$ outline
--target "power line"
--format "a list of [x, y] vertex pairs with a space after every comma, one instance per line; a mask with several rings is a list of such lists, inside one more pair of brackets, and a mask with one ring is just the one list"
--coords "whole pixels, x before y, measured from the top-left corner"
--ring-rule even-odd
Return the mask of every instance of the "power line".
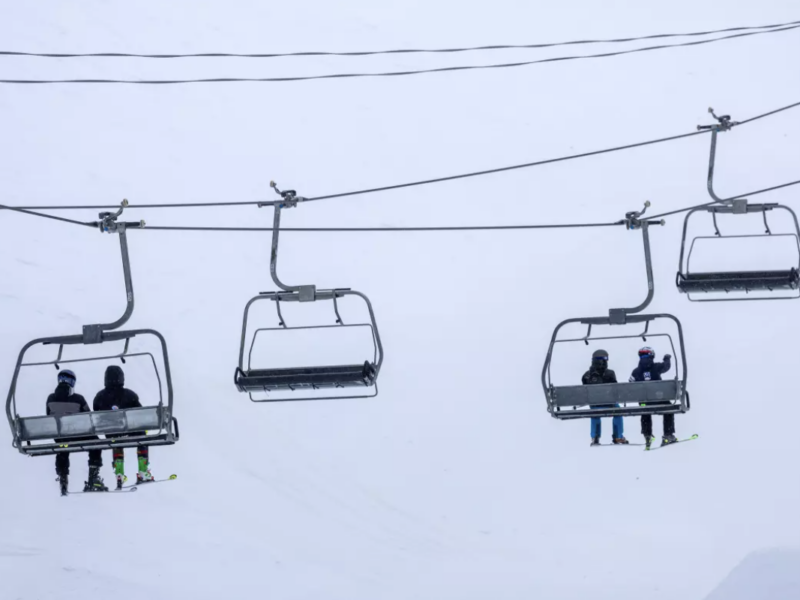
[[269, 58], [323, 56], [357, 57], [375, 55], [430, 53], [457, 53], [473, 51], [491, 51], [511, 49], [538, 49], [562, 46], [578, 45], [627, 43], [637, 41], [682, 37], [693, 37], [743, 31], [766, 29], [773, 29], [795, 25], [800, 25], [800, 20], [782, 23], [757, 26], [744, 26], [688, 33], [663, 33], [623, 38], [578, 40], [560, 42], [511, 45], [495, 45], [468, 47], [433, 49], [392, 49], [388, 50], [340, 52], [330, 51], [306, 51], [279, 53], [234, 53], [224, 52], [169, 54], [150, 54], [107, 52], [77, 53], [51, 53], [12, 51], [0, 51], [0, 56], [54, 58], [135, 58], [158, 59], [203, 58]]
[[399, 189], [481, 176], [514, 170], [539, 166], [616, 152], [629, 149], [673, 141], [709, 132], [704, 130], [621, 146], [611, 148], [538, 161], [486, 170], [413, 182], [335, 194], [308, 198], [307, 201], [325, 200], [379, 192]]
[[[568, 161], [598, 155], [667, 142], [709, 133], [709, 129], [610, 148], [503, 167], [431, 179], [417, 181], [314, 197], [306, 198], [306, 202], [333, 199], [400, 189], [480, 176]], [[195, 208], [204, 208], [208, 207], [258, 205], [264, 201], [245, 201], [243, 202], [210, 202], [188, 203], [154, 204], [130, 204], [127, 209]], [[40, 206], [6, 207], [11, 209], [15, 208], [29, 210], [68, 210], [91, 209], [117, 209], [119, 205], [38, 205]]]
[[[381, 232], [439, 232], [484, 231], [551, 229], [586, 228], [620, 226], [621, 222], [606, 223], [551, 224], [475, 226], [443, 226], [353, 227], [281, 227], [280, 232]], [[183, 226], [148, 226], [141, 230], [170, 231], [217, 232], [273, 232], [273, 227], [205, 227]]]
[[[315, 201], [340, 198], [431, 184], [486, 175], [568, 161], [650, 145], [658, 144], [704, 134], [711, 133], [706, 129], [683, 134], [594, 151], [497, 168], [449, 176], [327, 195], [308, 198], [305, 201]], [[262, 201], [239, 201], [237, 202], [210, 202], [151, 204], [129, 204], [128, 209], [199, 208], [230, 206], [256, 206]], [[116, 209], [120, 205], [56, 205], [20, 206], [15, 207], [0, 205], [0, 209], [24, 211], [39, 210], [80, 210], [85, 209], [98, 210]], [[800, 101], [760, 114], [735, 124], [735, 128], [800, 106]], [[739, 196], [753, 195], [799, 184], [800, 180]]]
[[5, 205], [0, 205], [0, 209], [4, 209], [29, 215], [44, 218], [55, 220], [62, 222], [90, 227], [94, 225], [93, 223], [88, 223], [58, 216], [35, 212], [24, 208], [7, 206]]
[[764, 113], [758, 115], [737, 123], [736, 125], [738, 126], [750, 123], [791, 109], [800, 106], [800, 102], [796, 102], [789, 105]]
[[226, 83], [239, 82], [262, 83], [280, 83], [315, 80], [364, 78], [371, 77], [391, 77], [460, 71], [510, 68], [548, 63], [610, 57], [666, 49], [694, 46], [756, 35], [777, 33], [797, 29], [800, 25], [792, 25], [787, 27], [747, 32], [705, 40], [698, 40], [669, 45], [660, 45], [605, 53], [571, 56], [564, 56], [528, 61], [487, 65], [473, 65], [414, 70], [373, 73], [344, 73], [323, 75], [261, 78], [220, 78], [156, 80], [100, 79], [67, 79], [55, 80], [33, 79], [0, 79], [1, 84], [124, 84], [147, 85], [167, 85], [201, 83]]

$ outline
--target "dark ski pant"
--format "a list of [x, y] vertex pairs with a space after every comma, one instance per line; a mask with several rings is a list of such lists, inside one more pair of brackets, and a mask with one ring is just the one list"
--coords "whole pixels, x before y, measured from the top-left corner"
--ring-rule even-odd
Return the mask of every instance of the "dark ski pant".
[[[663, 435], [665, 436], [674, 435], [675, 431], [675, 414], [663, 414]], [[646, 437], [651, 437], [653, 433], [652, 415], [643, 415], [641, 418], [642, 434]], [[652, 406], [660, 404], [670, 404], [668, 403], [652, 402], [650, 403], [642, 404], [642, 406]]]
[[[59, 476], [69, 474], [70, 464], [70, 453], [65, 452], [56, 454], [56, 471]], [[103, 467], [101, 450], [97, 450], [88, 450], [88, 467]], [[100, 439], [96, 436], [89, 436], [85, 437], [64, 439], [54, 439], [55, 442], [61, 444], [67, 444], [80, 441], [87, 441]]]
[[[623, 437], [623, 416], [616, 416], [612, 418], [612, 436], [615, 440]], [[591, 420], [591, 438], [600, 438], [602, 427], [600, 418], [594, 417]], [[590, 407], [593, 409], [597, 409], [615, 407], [620, 407], [617, 403], [616, 405], [601, 405]]]

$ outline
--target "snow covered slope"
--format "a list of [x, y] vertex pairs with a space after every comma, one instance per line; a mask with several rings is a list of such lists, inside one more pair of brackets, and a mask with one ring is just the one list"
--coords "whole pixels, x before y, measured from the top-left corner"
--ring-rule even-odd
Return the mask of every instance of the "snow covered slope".
[[[281, 247], [281, 275], [290, 282], [355, 288], [371, 296], [387, 353], [377, 399], [318, 403], [252, 404], [232, 383], [244, 304], [259, 291], [269, 289], [269, 234], [130, 232], [137, 307], [129, 326], [157, 328], [169, 342], [182, 438], [177, 445], [152, 450], [153, 474], [179, 479], [131, 494], [59, 497], [51, 457], [27, 459], [11, 448], [9, 431], [0, 429], [0, 597], [18, 600], [216, 598], [300, 600], [705, 598], [741, 560], [758, 548], [795, 547], [800, 540], [797, 368], [798, 302], [691, 304], [674, 287], [683, 216], [652, 230], [656, 293], [651, 309], [676, 314], [685, 325], [692, 410], [676, 420], [679, 435], [700, 434], [698, 441], [647, 454], [637, 447], [589, 449], [589, 422], [558, 423], [547, 414], [538, 376], [556, 323], [639, 303], [646, 293], [640, 235], [617, 228], [468, 233], [285, 233]], [[289, 83], [164, 86], [1, 86], [0, 109], [2, 203], [22, 205], [272, 200], [268, 181], [314, 196], [509, 165], [687, 132], [709, 121], [708, 105], [739, 120], [798, 100], [800, 33], [788, 32], [674, 50], [519, 68], [390, 78]], [[0, 46], [10, 50], [163, 52], [348, 50], [541, 42], [709, 29], [798, 19], [795, 2], [589, 2], [454, 2], [179, 2], [0, 3]], [[704, 202], [709, 138], [703, 137], [528, 170], [301, 206], [283, 215], [286, 227], [612, 222], [649, 199], [656, 213]], [[118, 318], [124, 305], [117, 239], [97, 231], [7, 212], [0, 213], [0, 389], [6, 390], [19, 349], [36, 336], [79, 333], [81, 325]], [[337, 58], [135, 60], [0, 58], [2, 78], [275, 76], [485, 64], [610, 49], [605, 45], [531, 51]], [[720, 136], [718, 190], [723, 197], [799, 178], [800, 119], [794, 110]], [[129, 210], [125, 216], [155, 225], [269, 226], [270, 210], [247, 207], [192, 210]], [[28, 390], [29, 415], [41, 409], [56, 372], [48, 367]], [[635, 366], [636, 340], [612, 350], [611, 366], [624, 376]], [[91, 398], [101, 384], [99, 372], [78, 370], [78, 391]], [[579, 346], [569, 360], [578, 381], [593, 348]], [[759, 197], [796, 206], [797, 188]], [[73, 487], [86, 473], [85, 457], [72, 456]], [[640, 441], [636, 419], [626, 419], [626, 436]], [[131, 388], [152, 385], [130, 373]], [[104, 476], [111, 480], [110, 455], [105, 452]], [[97, 210], [70, 214], [91, 221]]]
[[791, 600], [800, 596], [800, 552], [796, 549], [786, 549], [777, 548], [749, 554], [705, 600], [734, 600], [761, 597], [777, 600]]

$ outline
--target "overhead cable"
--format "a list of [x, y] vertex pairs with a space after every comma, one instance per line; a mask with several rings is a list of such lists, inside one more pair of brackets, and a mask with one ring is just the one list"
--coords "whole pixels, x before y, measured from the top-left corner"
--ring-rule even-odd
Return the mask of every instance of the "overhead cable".
[[[710, 133], [707, 128], [693, 132], [600, 150], [491, 169], [449, 176], [340, 193], [307, 198], [306, 201], [313, 201], [340, 198], [444, 182], [551, 164], [640, 147], [657, 144]], [[127, 209], [200, 208], [231, 206], [258, 206], [262, 201], [237, 201], [235, 202], [210, 202], [147, 204], [129, 204]], [[116, 209], [119, 205], [84, 205], [57, 205], [11, 206], [0, 205], [0, 209], [23, 211], [40, 210], [101, 210]], [[758, 115], [737, 123], [736, 127], [795, 108], [800, 107], [800, 102], [796, 102]], [[741, 197], [754, 195], [799, 184], [800, 180], [741, 195]]]
[[475, 51], [490, 51], [514, 49], [538, 49], [563, 46], [578, 45], [627, 43], [639, 41], [680, 37], [694, 37], [717, 34], [765, 29], [773, 29], [795, 25], [800, 25], [800, 20], [782, 23], [756, 26], [743, 26], [696, 32], [651, 34], [632, 37], [605, 39], [592, 39], [545, 43], [492, 45], [468, 47], [429, 49], [399, 49], [364, 51], [305, 51], [274, 53], [245, 53], [223, 52], [157, 54], [110, 52], [62, 53], [33, 52], [1, 50], [0, 56], [19, 57], [62, 58], [135, 58], [158, 59], [207, 58], [270, 58], [324, 56], [355, 57], [379, 55], [429, 53], [457, 53]]
[[785, 27], [740, 33], [711, 39], [690, 41], [677, 44], [652, 46], [604, 53], [557, 57], [528, 61], [486, 65], [467, 65], [403, 71], [396, 71], [373, 73], [344, 73], [321, 75], [255, 78], [225, 77], [214, 78], [159, 80], [137, 79], [0, 79], [1, 84], [123, 84], [146, 85], [167, 85], [205, 83], [228, 83], [239, 82], [262, 83], [280, 83], [315, 80], [344, 79], [380, 77], [392, 77], [461, 71], [483, 70], [518, 67], [549, 63], [611, 57], [658, 50], [695, 46], [744, 37], [789, 31], [800, 28], [800, 24]]

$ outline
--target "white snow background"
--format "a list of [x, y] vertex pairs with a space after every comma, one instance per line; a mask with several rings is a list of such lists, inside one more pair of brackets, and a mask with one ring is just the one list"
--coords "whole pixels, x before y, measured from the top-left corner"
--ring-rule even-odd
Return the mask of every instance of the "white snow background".
[[[649, 454], [638, 448], [589, 448], [589, 422], [559, 422], [548, 415], [539, 379], [551, 331], [564, 318], [605, 315], [610, 307], [637, 305], [646, 294], [641, 236], [620, 228], [454, 233], [284, 233], [279, 271], [287, 282], [359, 289], [372, 299], [386, 351], [377, 399], [254, 405], [233, 385], [243, 306], [257, 292], [274, 288], [268, 272], [269, 233], [129, 233], [137, 308], [128, 326], [157, 328], [168, 340], [182, 438], [175, 446], [151, 450], [152, 472], [179, 480], [126, 494], [59, 497], [52, 457], [26, 458], [11, 448], [9, 429], [0, 431], [0, 598], [14, 600], [218, 598], [296, 600], [705, 598], [750, 553], [789, 547], [784, 569], [797, 569], [800, 540], [797, 302], [690, 303], [674, 286], [683, 214], [652, 230], [656, 291], [650, 310], [678, 315], [685, 328], [692, 410], [676, 418], [678, 434], [699, 440]], [[800, 31], [791, 31], [672, 50], [517, 68], [413, 76], [258, 84], [0, 86], [0, 202], [12, 205], [274, 200], [268, 181], [314, 196], [498, 167], [688, 132], [711, 121], [708, 106], [740, 120], [799, 100]], [[798, 20], [797, 2], [470, 1], [340, 2], [16, 2], [1, 0], [0, 47], [13, 51], [276, 52], [529, 43], [707, 29]], [[302, 205], [283, 214], [286, 227], [516, 224], [615, 221], [650, 200], [653, 214], [708, 201], [705, 185], [709, 135], [671, 143], [491, 176]], [[0, 386], [5, 394], [19, 349], [33, 337], [79, 333], [81, 325], [116, 319], [124, 307], [118, 240], [95, 230], [3, 211], [0, 239]], [[0, 58], [1, 78], [169, 78], [293, 75], [394, 70], [513, 61], [619, 49], [599, 45], [480, 53], [260, 59], [184, 59], [180, 60]], [[725, 197], [799, 178], [800, 116], [796, 109], [720, 135], [716, 190]], [[188, 210], [128, 210], [124, 217], [158, 225], [270, 226], [271, 210], [251, 207]], [[20, 410], [35, 415], [56, 383], [50, 366], [20, 389]], [[635, 365], [639, 340], [611, 347], [611, 364], [622, 380]], [[577, 384], [594, 347], [564, 348], [565, 377]], [[91, 400], [102, 384], [102, 371], [78, 368], [78, 391]], [[752, 199], [797, 206], [797, 187]], [[145, 398], [153, 384], [131, 365], [127, 382]], [[86, 473], [85, 455], [72, 455], [72, 488], [81, 486]], [[762, 231], [756, 217], [720, 224]], [[641, 442], [637, 419], [625, 419], [627, 438]], [[774, 262], [772, 247], [759, 245], [756, 257]], [[97, 210], [57, 214], [92, 221]], [[105, 453], [104, 477], [112, 480], [110, 451]], [[127, 450], [128, 475], [134, 474], [134, 452]], [[299, 323], [301, 306], [284, 314]], [[775, 214], [774, 229], [788, 228]]]

